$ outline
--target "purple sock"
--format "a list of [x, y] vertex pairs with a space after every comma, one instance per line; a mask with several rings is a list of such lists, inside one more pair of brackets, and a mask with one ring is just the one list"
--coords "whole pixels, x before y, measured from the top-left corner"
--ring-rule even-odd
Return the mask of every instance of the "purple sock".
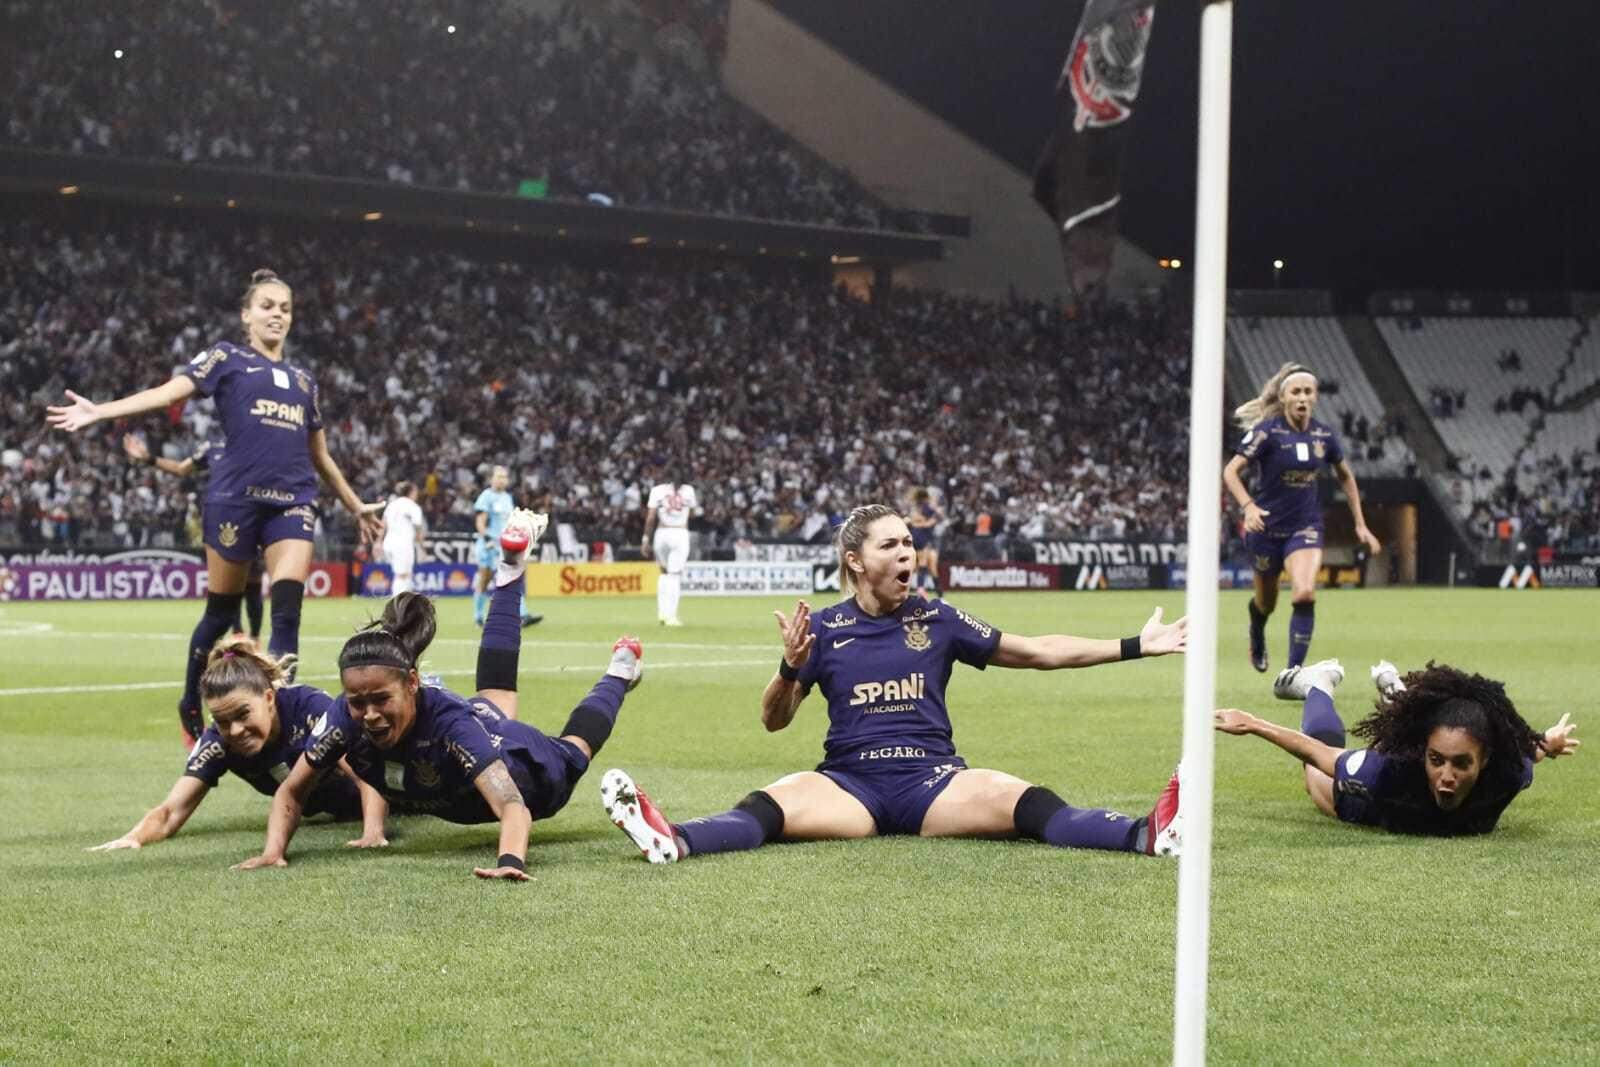
[[1289, 646], [1288, 667], [1302, 666], [1308, 653], [1314, 627], [1315, 602], [1293, 604], [1289, 627]]
[[1343, 749], [1346, 744], [1346, 736], [1343, 724], [1335, 709], [1332, 697], [1320, 688], [1312, 687], [1304, 700], [1300, 731], [1326, 744]]
[[588, 745], [592, 755], [597, 754], [612, 732], [627, 692], [627, 684], [622, 678], [606, 675], [601, 677], [585, 698], [575, 707], [562, 731], [562, 736], [572, 735], [582, 738]]
[[717, 815], [695, 819], [673, 826], [674, 832], [684, 839], [691, 854], [743, 851], [758, 848], [765, 843], [766, 836], [760, 821], [747, 811], [736, 808]]
[[494, 589], [480, 642], [480, 648], [514, 650], [521, 648], [521, 617], [520, 606], [522, 594], [522, 584], [520, 580]]
[[1014, 814], [1014, 824], [1020, 835], [1057, 847], [1094, 849], [1144, 852], [1146, 819], [1131, 817], [1103, 809], [1082, 809], [1072, 807], [1047, 788], [1032, 785], [1019, 799]]

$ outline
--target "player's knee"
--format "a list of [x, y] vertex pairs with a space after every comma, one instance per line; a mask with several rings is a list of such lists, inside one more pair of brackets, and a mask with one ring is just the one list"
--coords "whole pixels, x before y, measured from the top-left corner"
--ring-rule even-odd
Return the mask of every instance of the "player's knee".
[[1023, 791], [1013, 810], [1013, 822], [1018, 835], [1043, 842], [1045, 828], [1051, 817], [1068, 806], [1064, 800], [1047, 788], [1039, 786], [1030, 786]]
[[764, 791], [758, 790], [750, 793], [735, 805], [735, 809], [751, 815], [760, 825], [763, 837], [763, 844], [779, 839], [782, 834], [784, 823], [784, 814], [782, 809], [772, 797]]

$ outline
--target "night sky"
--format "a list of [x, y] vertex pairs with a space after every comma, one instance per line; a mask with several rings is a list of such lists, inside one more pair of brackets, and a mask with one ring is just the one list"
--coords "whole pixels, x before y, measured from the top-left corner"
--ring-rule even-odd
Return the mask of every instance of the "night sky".
[[[1284, 286], [1329, 288], [1349, 297], [1378, 288], [1600, 289], [1600, 3], [1595, 0], [1335, 0], [1240, 0], [1235, 11], [1230, 285], [1269, 286], [1273, 257], [1285, 259]], [[1082, 6], [1075, 0], [777, 0], [781, 10], [1015, 165], [1030, 170], [1049, 128], [1053, 88]], [[1122, 232], [1154, 256], [1192, 258], [1199, 22], [1196, 0], [1158, 0], [1154, 32], [1124, 172]]]

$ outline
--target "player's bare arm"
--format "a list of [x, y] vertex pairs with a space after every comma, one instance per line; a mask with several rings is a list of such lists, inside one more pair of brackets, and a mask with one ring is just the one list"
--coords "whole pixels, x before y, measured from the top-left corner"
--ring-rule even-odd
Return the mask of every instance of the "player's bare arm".
[[805, 601], [798, 601], [793, 617], [787, 617], [780, 611], [774, 612], [784, 645], [783, 658], [784, 669], [774, 675], [767, 685], [762, 698], [762, 721], [768, 731], [782, 730], [791, 723], [806, 693], [797, 678], [784, 676], [789, 673], [797, 673], [809, 660], [815, 646], [815, 635], [810, 628], [810, 607]]
[[206, 783], [195, 777], [184, 775], [178, 779], [162, 802], [147, 812], [133, 828], [120, 837], [87, 850], [102, 851], [139, 848], [171, 837], [177, 833], [197, 808], [210, 790]]
[[233, 866], [234, 870], [251, 870], [266, 867], [287, 867], [286, 852], [289, 844], [298, 827], [308, 800], [326, 772], [315, 768], [302, 755], [273, 796], [265, 842], [261, 854]]
[[493, 868], [475, 868], [473, 873], [479, 878], [518, 881], [530, 880], [525, 870], [525, 860], [532, 819], [520, 792], [503, 761], [494, 760], [475, 781], [478, 790], [500, 821], [499, 860]]
[[1163, 621], [1163, 609], [1157, 607], [1137, 637], [1137, 649], [1126, 648], [1123, 640], [1085, 638], [1062, 634], [1031, 637], [1004, 632], [989, 664], [1002, 667], [1047, 670], [1087, 667], [1132, 658], [1124, 652], [1136, 651], [1139, 658], [1186, 652], [1188, 624], [1186, 616], [1168, 624]]

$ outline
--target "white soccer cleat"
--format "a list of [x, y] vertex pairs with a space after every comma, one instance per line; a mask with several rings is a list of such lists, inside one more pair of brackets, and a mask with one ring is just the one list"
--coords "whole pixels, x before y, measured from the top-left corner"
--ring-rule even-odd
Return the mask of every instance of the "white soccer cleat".
[[1406, 690], [1406, 686], [1401, 679], [1398, 671], [1394, 664], [1386, 660], [1382, 660], [1370, 668], [1370, 676], [1379, 693], [1386, 699], [1391, 699]]
[[1182, 791], [1183, 765], [1181, 760], [1148, 817], [1146, 854], [1158, 856], [1180, 856], [1181, 852], [1183, 820]]
[[668, 627], [681, 627], [685, 624], [675, 616], [659, 620], [662, 625]]
[[525, 571], [528, 551], [540, 539], [548, 525], [548, 515], [517, 508], [510, 514], [500, 537], [501, 556], [496, 568], [495, 581], [496, 586], [503, 586], [521, 578]]
[[643, 671], [642, 658], [642, 646], [637, 638], [630, 636], [622, 636], [613, 644], [611, 660], [605, 674], [626, 681], [629, 692], [642, 682]]
[[610, 769], [603, 775], [601, 785], [601, 799], [608, 817], [617, 827], [625, 832], [651, 864], [675, 863], [680, 856], [671, 825], [627, 773], [619, 769]]
[[1304, 700], [1311, 688], [1320, 688], [1331, 695], [1335, 688], [1342, 682], [1345, 672], [1338, 659], [1329, 659], [1298, 667], [1289, 667], [1279, 673], [1272, 689], [1276, 697], [1285, 700]]

